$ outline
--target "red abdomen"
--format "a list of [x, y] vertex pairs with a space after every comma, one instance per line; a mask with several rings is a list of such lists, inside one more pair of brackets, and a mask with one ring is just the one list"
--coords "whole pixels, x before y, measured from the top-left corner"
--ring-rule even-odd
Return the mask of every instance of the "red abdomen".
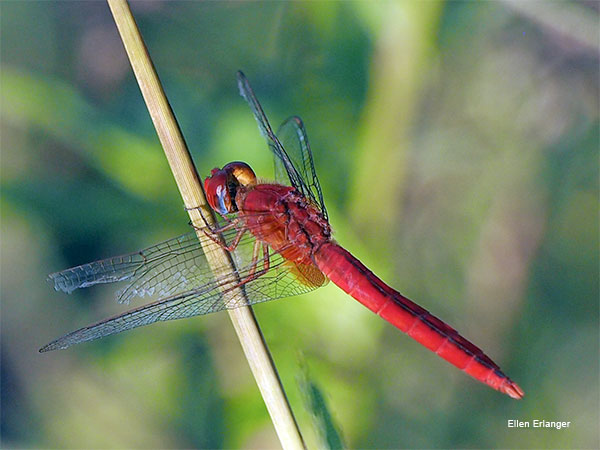
[[[454, 329], [387, 285], [347, 251], [331, 241], [330, 226], [315, 207], [307, 203], [305, 198], [290, 187], [271, 184], [259, 184], [238, 195], [237, 204], [241, 205], [240, 211], [248, 227], [257, 239], [267, 243], [285, 258], [305, 267], [299, 273], [307, 273], [306, 268], [317, 266], [320, 271], [343, 290], [374, 312], [441, 357], [476, 379], [514, 398], [521, 398], [524, 392], [502, 372], [499, 367], [476, 346], [464, 338]], [[314, 285], [320, 285], [318, 279]]]
[[502, 372], [499, 367], [476, 346], [464, 338], [454, 329], [390, 287], [381, 280], [346, 250], [334, 243], [329, 242], [320, 246], [314, 253], [314, 261], [322, 272], [333, 282], [350, 295], [377, 314], [441, 357], [476, 379], [514, 398], [522, 398], [524, 392]]

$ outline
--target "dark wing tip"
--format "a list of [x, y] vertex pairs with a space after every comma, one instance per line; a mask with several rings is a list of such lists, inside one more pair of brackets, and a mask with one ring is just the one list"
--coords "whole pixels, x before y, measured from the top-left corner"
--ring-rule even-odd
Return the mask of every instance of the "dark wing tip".
[[71, 344], [67, 343], [66, 344], [62, 337], [58, 339], [53, 341], [45, 345], [39, 349], [39, 353], [45, 353], [50, 351], [59, 350], [65, 349], [71, 346]]
[[292, 115], [284, 120], [281, 124], [279, 128], [279, 132], [283, 126], [290, 122], [295, 122], [297, 126], [303, 130], [305, 129], [304, 124], [302, 120], [299, 116], [295, 115]]
[[52, 345], [51, 343], [45, 345], [38, 350], [40, 352], [38, 353], [43, 353], [54, 350], [55, 349]]
[[238, 88], [242, 97], [246, 98], [245, 93], [244, 95], [245, 85], [249, 83], [248, 82], [247, 78], [241, 70], [236, 71], [236, 76]]

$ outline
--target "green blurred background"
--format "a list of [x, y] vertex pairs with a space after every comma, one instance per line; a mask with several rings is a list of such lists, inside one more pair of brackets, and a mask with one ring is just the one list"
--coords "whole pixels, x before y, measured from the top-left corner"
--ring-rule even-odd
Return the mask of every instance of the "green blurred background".
[[[133, 2], [132, 9], [201, 175], [232, 160], [246, 160], [261, 177], [272, 178], [272, 159], [235, 84], [235, 71], [244, 69], [274, 126], [295, 113], [305, 120], [336, 239], [385, 280], [440, 317], [485, 350], [527, 393], [523, 401], [512, 400], [471, 379], [399, 332], [332, 285], [303, 296], [258, 305], [255, 310], [307, 442], [312, 448], [322, 445], [299, 386], [304, 370], [319, 389], [347, 446], [355, 448], [598, 448], [598, 304], [599, 296], [598, 237], [599, 43], [597, 2], [293, 2], [154, 2]], [[2, 447], [103, 448], [278, 448], [277, 438], [226, 314], [161, 323], [63, 351], [38, 354], [38, 347], [67, 332], [126, 309], [112, 301], [116, 286], [98, 287], [68, 295], [54, 292], [45, 275], [68, 267], [141, 248], [188, 231], [187, 217], [105, 2], [1, 2], [1, 141]], [[571, 421], [569, 429], [508, 429], [507, 419]]]

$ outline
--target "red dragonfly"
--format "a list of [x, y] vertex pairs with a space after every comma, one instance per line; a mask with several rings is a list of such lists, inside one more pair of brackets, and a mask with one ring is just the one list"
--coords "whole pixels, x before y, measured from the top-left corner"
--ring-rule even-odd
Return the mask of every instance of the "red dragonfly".
[[155, 322], [200, 315], [302, 293], [318, 288], [330, 280], [365, 306], [433, 352], [481, 382], [516, 399], [522, 398], [524, 393], [519, 386], [507, 377], [491, 359], [454, 329], [386, 284], [333, 239], [305, 128], [300, 118], [295, 116], [286, 120], [275, 135], [246, 77], [238, 71], [237, 78], [240, 93], [250, 106], [260, 130], [274, 155], [276, 183], [259, 182], [251, 168], [243, 162], [229, 163], [221, 169], [214, 168], [204, 184], [209, 204], [220, 217], [219, 225], [202, 227], [203, 234], [229, 251], [236, 266], [236, 272], [217, 276], [213, 273], [225, 273], [227, 269], [212, 271], [196, 234], [192, 232], [135, 253], [86, 264], [49, 275], [55, 289], [70, 293], [76, 289], [98, 284], [128, 280], [129, 284], [117, 294], [118, 301], [127, 303], [135, 296], [156, 295], [160, 298], [148, 304], [72, 332], [44, 346], [40, 352], [66, 348], [74, 344], [96, 339]]

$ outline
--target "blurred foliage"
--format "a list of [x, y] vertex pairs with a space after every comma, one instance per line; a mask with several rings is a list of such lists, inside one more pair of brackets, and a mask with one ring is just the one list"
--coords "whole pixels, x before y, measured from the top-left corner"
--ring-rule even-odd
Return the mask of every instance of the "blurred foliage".
[[299, 388], [303, 395], [305, 409], [310, 412], [313, 417], [313, 422], [320, 440], [318, 444], [320, 448], [327, 449], [342, 449], [347, 447], [344, 443], [341, 435], [328, 407], [322, 390], [311, 376], [305, 362], [301, 359], [300, 364], [302, 371], [298, 378], [298, 382]]
[[[354, 448], [600, 448], [598, 432], [599, 340], [598, 150], [599, 146], [598, 2], [519, 2], [133, 2], [132, 9], [201, 175], [234, 159], [247, 161], [264, 179], [272, 176], [272, 159], [235, 84], [235, 71], [244, 69], [274, 126], [293, 113], [304, 118], [336, 238], [384, 279], [445, 320], [484, 349], [527, 393], [517, 402], [471, 380], [388, 325], [332, 285], [309, 295], [256, 306], [256, 312], [309, 447], [319, 447], [318, 432], [298, 386], [298, 350], [304, 355], [314, 384], [347, 446]], [[3, 2], [0, 6], [1, 76], [1, 428], [2, 448], [275, 448], [279, 445], [266, 411], [225, 314], [159, 324], [63, 351], [40, 355], [37, 348], [63, 333], [124, 310], [110, 300], [116, 287], [99, 287], [67, 296], [51, 292], [46, 273], [143, 247], [187, 231], [188, 221], [105, 2]], [[564, 430], [507, 428], [508, 419], [572, 421]]]

